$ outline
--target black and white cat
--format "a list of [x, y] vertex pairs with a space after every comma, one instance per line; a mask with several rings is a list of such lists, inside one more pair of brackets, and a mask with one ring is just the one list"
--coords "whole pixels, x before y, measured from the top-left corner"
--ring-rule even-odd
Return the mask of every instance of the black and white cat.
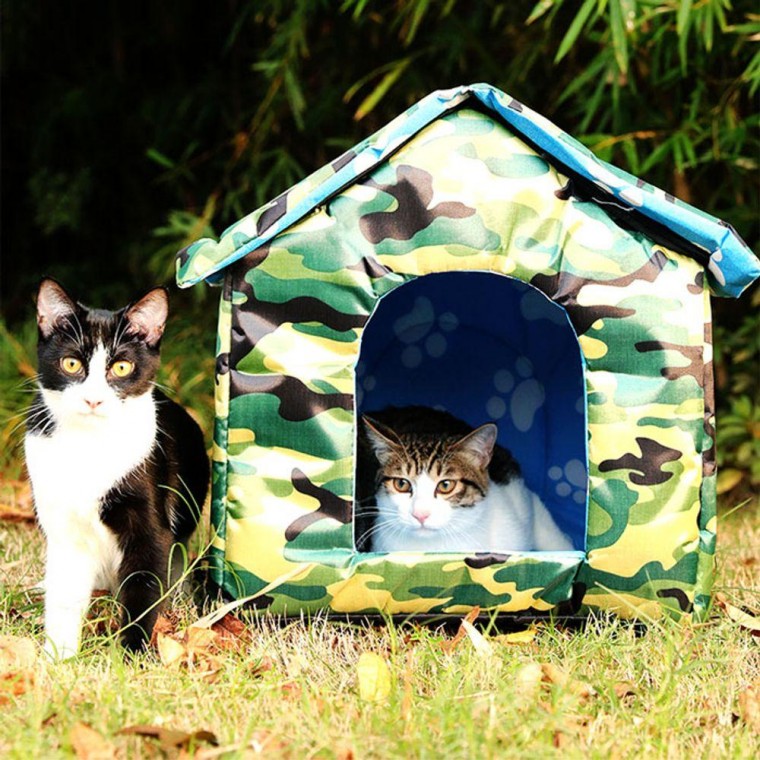
[[[425, 407], [391, 408], [363, 417], [363, 429], [359, 438], [360, 481], [365, 484], [359, 498], [365, 512], [374, 512], [374, 521], [360, 518], [357, 524], [358, 545], [360, 549], [382, 552], [401, 551], [440, 551], [463, 552], [550, 550], [573, 550], [572, 542], [559, 528], [541, 499], [526, 486], [517, 463], [507, 450], [496, 444], [498, 429], [491, 422], [474, 429], [450, 414]], [[372, 471], [371, 486], [367, 487], [367, 470]], [[374, 502], [374, 509], [367, 509], [366, 504]]]
[[25, 453], [39, 522], [46, 537], [45, 596], [46, 651], [61, 659], [77, 653], [83, 617], [95, 588], [110, 588], [122, 606], [122, 642], [130, 651], [142, 648], [151, 635], [170, 574], [169, 564], [183, 555], [175, 544], [186, 544], [197, 524], [208, 486], [209, 466], [202, 432], [187, 412], [155, 388], [160, 344], [168, 312], [168, 295], [164, 288], [153, 289], [136, 302], [116, 312], [88, 308], [74, 301], [59, 283], [46, 277], [40, 284], [37, 299], [38, 343], [38, 392], [28, 414]]

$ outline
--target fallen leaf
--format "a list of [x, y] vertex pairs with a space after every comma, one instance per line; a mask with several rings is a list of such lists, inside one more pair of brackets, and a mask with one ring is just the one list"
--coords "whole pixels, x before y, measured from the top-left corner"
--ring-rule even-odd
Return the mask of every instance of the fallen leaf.
[[249, 627], [244, 624], [240, 619], [229, 613], [220, 620], [212, 624], [211, 629], [217, 636], [216, 642], [218, 647], [227, 651], [237, 651], [249, 645], [251, 641], [251, 635]]
[[554, 664], [548, 663], [542, 663], [541, 668], [545, 682], [558, 685], [579, 697], [584, 699], [592, 696], [596, 694], [596, 690], [589, 684], [572, 678], [564, 671]]
[[69, 735], [70, 741], [76, 757], [82, 760], [110, 760], [115, 757], [115, 748], [113, 744], [105, 739], [100, 733], [85, 723], [78, 722], [73, 725]]
[[32, 667], [36, 663], [38, 649], [35, 641], [29, 638], [9, 635], [0, 635], [0, 672], [11, 670], [23, 669]]
[[14, 698], [22, 695], [29, 691], [34, 685], [34, 676], [30, 673], [12, 671], [0, 675], [0, 706], [7, 704]]
[[202, 653], [206, 652], [212, 648], [216, 642], [217, 635], [212, 629], [206, 628], [199, 628], [192, 626], [186, 630], [186, 646], [189, 652], [193, 654]]
[[34, 512], [26, 509], [21, 509], [5, 503], [0, 503], [0, 521], [15, 523], [34, 523], [36, 520], [36, 516]]
[[715, 596], [716, 606], [724, 611], [728, 617], [742, 628], [751, 632], [753, 636], [760, 636], [760, 619], [747, 610], [730, 604], [722, 593], [717, 593]]
[[467, 635], [467, 633], [464, 627], [464, 623], [472, 624], [479, 615], [480, 613], [480, 607], [475, 605], [465, 617], [460, 625], [460, 627], [454, 637], [449, 640], [445, 640], [440, 643], [440, 646], [444, 653], [450, 654], [458, 647], [461, 642]]
[[484, 658], [492, 658], [494, 653], [491, 645], [485, 637], [473, 626], [471, 622], [464, 620], [461, 625], [472, 643], [477, 654]]
[[618, 699], [622, 701], [636, 695], [637, 691], [634, 685], [629, 682], [618, 682], [613, 685], [613, 691]]
[[391, 684], [389, 668], [384, 658], [375, 653], [365, 652], [360, 655], [357, 665], [357, 674], [360, 698], [365, 701], [377, 702], [385, 700], [390, 695]]
[[215, 735], [211, 731], [201, 730], [189, 732], [153, 725], [140, 724], [122, 728], [117, 734], [124, 735], [133, 735], [158, 740], [161, 749], [166, 751], [181, 748], [186, 749], [192, 744], [200, 742], [217, 745], [218, 741]]
[[162, 664], [168, 667], [177, 667], [187, 660], [187, 650], [184, 644], [167, 635], [158, 632], [156, 639], [156, 647]]
[[752, 730], [755, 734], [760, 734], [760, 677], [749, 687], [740, 693], [738, 697], [739, 713], [741, 718]]
[[537, 633], [537, 627], [531, 626], [524, 630], [511, 633], [498, 635], [492, 638], [493, 641], [499, 644], [510, 645], [518, 645], [531, 643], [535, 640]]

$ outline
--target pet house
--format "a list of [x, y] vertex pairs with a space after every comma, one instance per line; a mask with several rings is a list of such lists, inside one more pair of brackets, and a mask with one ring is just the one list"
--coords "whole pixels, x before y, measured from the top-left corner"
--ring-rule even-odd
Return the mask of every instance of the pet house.
[[[287, 615], [326, 609], [341, 613], [460, 614], [472, 608], [519, 614], [580, 614], [590, 609], [613, 609], [622, 615], [703, 613], [709, 600], [715, 540], [715, 477], [709, 295], [738, 296], [760, 273], [760, 264], [731, 228], [598, 159], [559, 129], [509, 96], [484, 84], [433, 93], [368, 139], [228, 229], [218, 241], [200, 240], [178, 254], [178, 284], [184, 288], [204, 280], [223, 284], [218, 335], [212, 522], [216, 534], [211, 550], [212, 578], [227, 594]], [[573, 552], [373, 553], [364, 549], [361, 511], [355, 508], [357, 420], [363, 412], [412, 404], [444, 408], [474, 426], [492, 420], [499, 426], [499, 441], [514, 453], [527, 480], [574, 542]]]

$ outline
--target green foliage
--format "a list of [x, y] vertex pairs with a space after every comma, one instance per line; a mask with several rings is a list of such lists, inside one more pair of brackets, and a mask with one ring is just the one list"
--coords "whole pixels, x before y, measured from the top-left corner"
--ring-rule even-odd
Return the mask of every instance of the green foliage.
[[[495, 0], [397, 0], [390, 4], [375, 0], [243, 0], [211, 6], [177, 0], [148, 4], [95, 3], [72, 24], [70, 3], [5, 2], [2, 32], [4, 251], [11, 251], [15, 273], [2, 279], [3, 309], [11, 325], [31, 316], [30, 294], [43, 271], [79, 288], [84, 301], [119, 304], [156, 281], [172, 281], [174, 252], [196, 237], [217, 233], [352, 146], [432, 90], [479, 81], [494, 84], [548, 117], [609, 161], [732, 224], [755, 251], [760, 237], [758, 166], [760, 135], [756, 98], [760, 83], [760, 18], [755, 0], [539, 0], [532, 4]], [[749, 328], [717, 336], [734, 342], [723, 354], [730, 358], [740, 354], [757, 324], [747, 317]], [[719, 419], [726, 419], [734, 395], [754, 397], [730, 379], [721, 384]], [[726, 467], [749, 471], [726, 452]], [[195, 288], [189, 302], [193, 308], [205, 289]], [[736, 363], [717, 367], [733, 377]]]
[[756, 289], [752, 298], [750, 310], [737, 329], [719, 327], [716, 332], [716, 355], [718, 398], [724, 401], [718, 408], [717, 430], [718, 462], [720, 466], [718, 483], [719, 493], [731, 493], [735, 499], [760, 491], [760, 289]]

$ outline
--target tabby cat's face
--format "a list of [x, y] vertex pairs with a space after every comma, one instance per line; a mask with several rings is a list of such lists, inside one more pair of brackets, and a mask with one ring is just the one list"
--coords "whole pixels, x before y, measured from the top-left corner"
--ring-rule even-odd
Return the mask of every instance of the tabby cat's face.
[[400, 536], [405, 533], [434, 537], [440, 531], [455, 530], [458, 515], [477, 504], [487, 494], [489, 486], [488, 467], [496, 440], [497, 430], [495, 425], [487, 424], [462, 437], [438, 437], [409, 434], [398, 434], [387, 427], [364, 416], [365, 430], [380, 465], [377, 477], [377, 497], [378, 519], [386, 527], [391, 526]]
[[77, 303], [54, 280], [46, 279], [41, 282], [37, 300], [37, 316], [39, 329], [38, 356], [39, 385], [45, 404], [57, 423], [90, 426], [124, 412], [131, 400], [151, 391], [159, 361], [159, 345], [167, 314], [167, 295], [162, 288], [152, 290], [138, 302], [117, 312], [91, 309]]

